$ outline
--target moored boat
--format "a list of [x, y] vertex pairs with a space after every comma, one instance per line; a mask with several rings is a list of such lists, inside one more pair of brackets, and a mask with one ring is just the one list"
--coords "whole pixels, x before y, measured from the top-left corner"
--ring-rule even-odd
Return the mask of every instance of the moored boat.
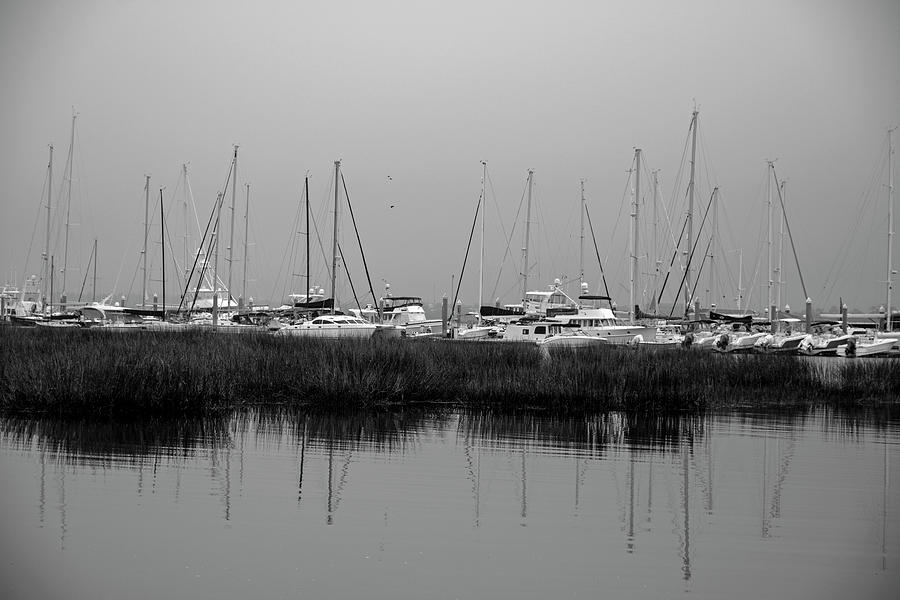
[[371, 338], [378, 327], [358, 317], [346, 315], [330, 314], [319, 316], [309, 321], [293, 325], [288, 325], [277, 330], [274, 335], [285, 335], [333, 339], [342, 338]]
[[899, 338], [876, 338], [864, 341], [857, 341], [857, 337], [851, 337], [847, 344], [838, 348], [837, 351], [837, 356], [854, 357], [885, 356], [892, 353], [893, 346], [898, 343]]

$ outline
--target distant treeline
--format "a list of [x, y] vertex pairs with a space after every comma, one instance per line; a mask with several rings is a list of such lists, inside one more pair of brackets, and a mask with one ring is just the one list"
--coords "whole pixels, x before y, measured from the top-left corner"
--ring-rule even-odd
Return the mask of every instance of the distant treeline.
[[482, 410], [545, 410], [557, 413], [615, 410], [647, 412], [696, 411], [729, 408], [772, 408], [893, 404], [900, 398], [900, 359], [813, 359], [772, 355], [731, 355], [697, 351], [598, 346], [545, 354], [537, 346], [506, 342], [469, 342], [429, 339], [319, 340], [246, 333], [117, 331], [95, 329], [4, 328], [0, 328], [0, 410], [3, 414], [89, 418], [208, 415], [253, 406], [273, 406], [340, 410], [440, 406]]

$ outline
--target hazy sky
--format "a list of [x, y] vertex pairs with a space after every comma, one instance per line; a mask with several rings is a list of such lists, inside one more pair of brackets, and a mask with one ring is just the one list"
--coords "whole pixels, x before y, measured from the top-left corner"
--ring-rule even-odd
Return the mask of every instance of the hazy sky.
[[[643, 149], [642, 214], [651, 214], [649, 171], [659, 169], [660, 195], [677, 236], [684, 218], [687, 175], [683, 154], [693, 107], [701, 111], [695, 231], [714, 185], [721, 188], [719, 285], [735, 287], [742, 248], [744, 293], [759, 308], [765, 279], [766, 159], [776, 159], [777, 175], [786, 182], [788, 213], [807, 292], [819, 308], [838, 304], [839, 296], [861, 309], [884, 304], [887, 251], [886, 130], [900, 121], [900, 3], [893, 0], [562, 2], [281, 2], [5, 1], [0, 6], [0, 80], [3, 84], [0, 156], [0, 256], [6, 280], [39, 272], [45, 225], [40, 210], [49, 143], [55, 144], [53, 254], [59, 267], [66, 186], [64, 175], [73, 107], [77, 113], [67, 292], [77, 297], [93, 240], [98, 239], [101, 292], [136, 297], [141, 287], [138, 267], [143, 240], [144, 174], [150, 174], [152, 201], [163, 191], [176, 257], [181, 262], [181, 196], [173, 197], [186, 162], [200, 220], [204, 226], [228, 171], [233, 145], [239, 144], [239, 189], [234, 281], [240, 281], [245, 183], [251, 183], [249, 295], [278, 304], [287, 288], [303, 289], [286, 278], [284, 261], [300, 202], [304, 173], [310, 172], [310, 195], [324, 245], [331, 247], [327, 210], [335, 160], [340, 158], [377, 294], [387, 279], [395, 292], [439, 299], [459, 273], [481, 185], [481, 161], [487, 161], [489, 177], [484, 296], [517, 302], [523, 220], [520, 215], [499, 287], [494, 284], [524, 190], [527, 169], [535, 170], [531, 289], [559, 277], [577, 277], [579, 266], [579, 186], [582, 181], [611, 292], [621, 306], [628, 304], [628, 176], [635, 146]], [[342, 243], [358, 290], [365, 285], [347, 213], [342, 216]], [[799, 308], [804, 298], [785, 242], [785, 301]], [[475, 302], [478, 253], [476, 234], [463, 288], [463, 301]], [[592, 242], [587, 241], [585, 275], [595, 291], [600, 280]], [[320, 251], [313, 256], [314, 283], [328, 287]], [[152, 243], [153, 280], [159, 278], [159, 244]], [[899, 241], [894, 244], [894, 266], [900, 265]], [[649, 249], [641, 249], [644, 271]], [[647, 222], [640, 236], [651, 239]]]

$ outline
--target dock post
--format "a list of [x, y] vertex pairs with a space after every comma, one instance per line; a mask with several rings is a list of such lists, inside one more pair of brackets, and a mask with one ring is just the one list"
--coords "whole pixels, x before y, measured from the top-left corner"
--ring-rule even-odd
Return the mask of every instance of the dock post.
[[844, 335], [847, 335], [848, 331], [848, 308], [846, 304], [843, 304], [841, 308], [842, 322], [842, 327]]
[[447, 296], [443, 296], [442, 301], [442, 336], [447, 338], [448, 326], [448, 300]]
[[812, 325], [812, 300], [808, 297], [806, 300], [806, 316], [805, 320], [806, 328], [806, 333], [811, 333]]

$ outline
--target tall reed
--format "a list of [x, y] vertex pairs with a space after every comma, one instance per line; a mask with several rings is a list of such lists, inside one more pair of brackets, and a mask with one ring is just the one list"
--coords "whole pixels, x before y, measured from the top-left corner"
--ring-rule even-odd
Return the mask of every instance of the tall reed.
[[596, 347], [542, 354], [538, 347], [514, 343], [454, 342], [443, 340], [319, 340], [256, 334], [227, 335], [201, 331], [179, 332], [21, 329], [0, 327], [0, 412], [78, 417], [96, 416], [201, 415], [258, 405], [344, 409], [450, 405], [475, 409], [524, 408], [567, 412], [609, 410], [650, 411], [695, 411], [713, 408], [895, 403], [900, 395], [900, 360], [863, 359], [839, 361], [824, 375], [812, 360], [770, 355], [733, 356], [691, 351], [656, 352], [640, 348]]

